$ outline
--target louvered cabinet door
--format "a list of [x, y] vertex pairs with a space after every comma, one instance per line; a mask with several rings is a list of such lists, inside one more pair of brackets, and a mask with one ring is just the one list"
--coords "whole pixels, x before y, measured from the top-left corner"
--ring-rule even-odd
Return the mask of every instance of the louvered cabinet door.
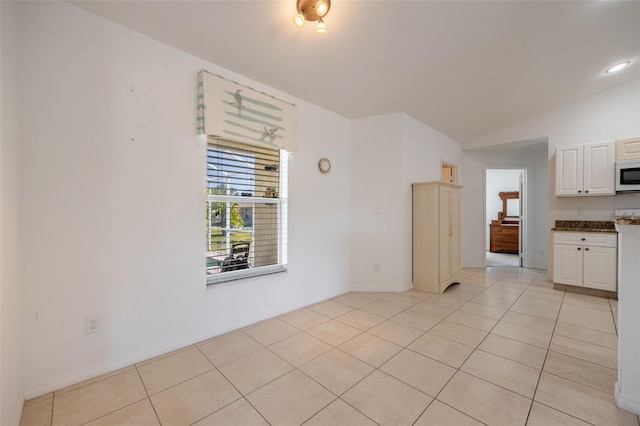
[[450, 277], [456, 277], [461, 271], [461, 222], [461, 194], [459, 189], [449, 189], [450, 195], [450, 222], [451, 226], [450, 247]]
[[449, 188], [441, 186], [439, 192], [439, 255], [440, 259], [439, 266], [439, 278], [440, 282], [447, 280], [451, 277], [451, 271], [452, 259], [451, 254], [452, 250], [451, 241], [452, 212], [451, 205], [451, 195]]

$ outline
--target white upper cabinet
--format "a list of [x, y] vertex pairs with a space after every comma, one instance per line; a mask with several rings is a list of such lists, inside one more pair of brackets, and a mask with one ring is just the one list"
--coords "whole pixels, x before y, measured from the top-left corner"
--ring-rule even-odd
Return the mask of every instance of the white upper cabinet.
[[556, 149], [556, 196], [560, 196], [577, 195], [583, 191], [583, 145], [577, 145], [575, 146], [565, 147]]
[[607, 141], [607, 142], [584, 144], [584, 195], [615, 195], [615, 148], [614, 141]]
[[615, 146], [614, 141], [601, 142], [561, 147], [556, 148], [556, 196], [584, 196], [615, 195]]
[[629, 139], [620, 140], [616, 141], [616, 160], [636, 159], [640, 159], [640, 138], [633, 138]]

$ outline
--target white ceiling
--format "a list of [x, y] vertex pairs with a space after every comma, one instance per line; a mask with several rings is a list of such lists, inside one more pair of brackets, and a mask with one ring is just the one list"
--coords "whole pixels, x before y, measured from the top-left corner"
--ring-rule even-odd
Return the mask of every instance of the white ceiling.
[[[360, 1], [334, 0], [325, 21], [329, 30], [323, 35], [316, 34], [312, 22], [301, 29], [294, 27], [295, 1], [237, 1], [77, 1], [72, 3], [148, 36], [272, 87], [352, 119], [398, 112], [403, 112], [463, 143], [501, 128], [609, 88], [640, 78], [640, 1]], [[604, 68], [627, 58], [635, 62], [620, 74], [603, 75]]]

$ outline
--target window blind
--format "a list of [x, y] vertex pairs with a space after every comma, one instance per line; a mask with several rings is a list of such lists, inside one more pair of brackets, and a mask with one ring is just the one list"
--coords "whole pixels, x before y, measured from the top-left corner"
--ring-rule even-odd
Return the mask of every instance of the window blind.
[[207, 263], [207, 282], [210, 283], [283, 269], [286, 259], [286, 153], [280, 150], [233, 141], [217, 137], [209, 137], [207, 148], [207, 207], [206, 211], [207, 231], [206, 251]]

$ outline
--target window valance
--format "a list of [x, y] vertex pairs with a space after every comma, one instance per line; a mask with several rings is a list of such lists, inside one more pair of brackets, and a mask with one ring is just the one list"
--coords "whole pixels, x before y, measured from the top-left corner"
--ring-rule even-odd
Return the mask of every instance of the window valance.
[[261, 144], [275, 148], [283, 149], [289, 152], [296, 152], [296, 106], [206, 71], [201, 70], [198, 77], [198, 118], [197, 129], [198, 133], [216, 136], [251, 144]]

